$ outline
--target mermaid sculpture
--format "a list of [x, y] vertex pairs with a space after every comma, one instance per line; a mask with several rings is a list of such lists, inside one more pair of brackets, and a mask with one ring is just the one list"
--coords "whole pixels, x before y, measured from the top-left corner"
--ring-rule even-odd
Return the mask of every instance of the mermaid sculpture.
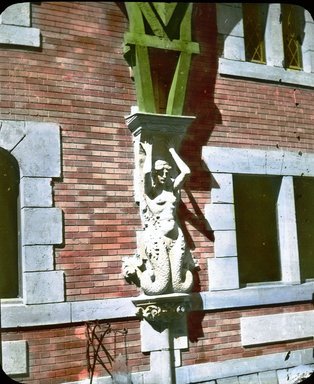
[[126, 280], [140, 286], [145, 295], [159, 295], [169, 293], [186, 293], [191, 291], [193, 287], [193, 276], [192, 272], [196, 265], [186, 244], [177, 216], [177, 209], [181, 196], [181, 189], [187, 177], [190, 173], [190, 169], [178, 155], [173, 140], [167, 139], [163, 142], [168, 156], [178, 170], [177, 174], [173, 179], [170, 175], [173, 169], [169, 162], [159, 154], [153, 162], [153, 145], [146, 141], [141, 143], [144, 159], [142, 165], [143, 178], [142, 187], [142, 197], [140, 203], [141, 216], [143, 227], [143, 244], [137, 254], [124, 260], [123, 272]]

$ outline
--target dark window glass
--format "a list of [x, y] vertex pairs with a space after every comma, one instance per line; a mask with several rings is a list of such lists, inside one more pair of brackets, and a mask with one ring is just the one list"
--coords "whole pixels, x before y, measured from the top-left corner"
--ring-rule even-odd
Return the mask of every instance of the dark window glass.
[[265, 64], [266, 63], [265, 52], [265, 44], [264, 35], [266, 23], [267, 9], [266, 4], [244, 3], [242, 4], [243, 16], [244, 39], [245, 45], [245, 49], [246, 61], [247, 61]]
[[277, 230], [276, 207], [279, 190], [282, 177], [272, 176], [240, 175], [233, 175], [234, 185], [235, 213], [236, 224], [237, 242], [240, 283], [242, 286], [251, 283], [256, 283], [277, 281], [281, 281], [281, 274]]
[[18, 296], [18, 232], [17, 209], [17, 201], [19, 190], [19, 172], [16, 160], [6, 151], [0, 148], [0, 245], [1, 249], [0, 256], [0, 269], [1, 273], [0, 284], [0, 298], [13, 298]]
[[294, 185], [295, 201], [297, 225], [297, 231], [299, 251], [300, 267], [301, 277], [302, 281], [314, 278], [314, 178], [304, 177], [296, 177], [294, 180]]
[[288, 4], [281, 5], [282, 17], [282, 25], [283, 35], [284, 49], [285, 67], [287, 68], [299, 70], [302, 69], [302, 56], [301, 52], [302, 40], [302, 25], [304, 22], [304, 15], [302, 24], [302, 16], [303, 14], [300, 7], [294, 5]]

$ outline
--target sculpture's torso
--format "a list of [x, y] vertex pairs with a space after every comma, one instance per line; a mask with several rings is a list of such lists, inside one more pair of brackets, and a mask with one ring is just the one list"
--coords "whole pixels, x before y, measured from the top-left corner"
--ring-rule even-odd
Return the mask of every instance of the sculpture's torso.
[[155, 198], [151, 198], [146, 195], [146, 203], [151, 215], [155, 220], [147, 220], [147, 227], [152, 225], [155, 227], [152, 229], [159, 231], [159, 233], [163, 235], [172, 239], [176, 239], [178, 234], [177, 227], [176, 212], [179, 196], [171, 191], [167, 190], [162, 190]]

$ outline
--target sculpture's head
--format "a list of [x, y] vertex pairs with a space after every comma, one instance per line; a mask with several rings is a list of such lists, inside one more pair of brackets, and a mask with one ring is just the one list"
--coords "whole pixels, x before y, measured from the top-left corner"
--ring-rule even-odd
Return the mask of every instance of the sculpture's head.
[[154, 164], [154, 181], [157, 185], [158, 184], [164, 185], [167, 181], [169, 178], [169, 170], [172, 168], [167, 161], [163, 160], [156, 160]]

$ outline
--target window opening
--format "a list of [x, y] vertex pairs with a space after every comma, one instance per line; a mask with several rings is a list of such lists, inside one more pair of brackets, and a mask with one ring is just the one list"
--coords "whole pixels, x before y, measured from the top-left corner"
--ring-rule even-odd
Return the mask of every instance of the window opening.
[[0, 148], [0, 245], [1, 249], [0, 254], [0, 269], [1, 273], [0, 284], [0, 298], [14, 298], [18, 297], [19, 292], [18, 255], [18, 207], [19, 185], [19, 170], [18, 165], [15, 159], [11, 154]]
[[276, 207], [279, 190], [281, 182], [281, 177], [273, 176], [262, 176], [237, 174], [233, 176], [234, 188], [235, 210], [239, 275], [240, 285], [244, 286], [251, 283], [256, 283], [280, 281], [281, 277], [279, 250], [276, 217]]
[[301, 33], [301, 21], [300, 8], [297, 6], [289, 4], [284, 4], [281, 6], [282, 16], [282, 23], [283, 37], [284, 47], [285, 67], [288, 68], [298, 70], [302, 69], [302, 53], [301, 48], [302, 44]]
[[267, 12], [264, 4], [242, 3], [243, 17], [244, 38], [245, 46], [245, 51], [246, 61], [254, 62], [257, 63], [266, 64], [265, 48], [265, 44], [264, 35], [266, 23], [266, 18]]
[[310, 279], [314, 279], [314, 178], [306, 177], [295, 177], [294, 182], [295, 204], [296, 210], [297, 232], [298, 240], [300, 266], [301, 280], [304, 281]]

